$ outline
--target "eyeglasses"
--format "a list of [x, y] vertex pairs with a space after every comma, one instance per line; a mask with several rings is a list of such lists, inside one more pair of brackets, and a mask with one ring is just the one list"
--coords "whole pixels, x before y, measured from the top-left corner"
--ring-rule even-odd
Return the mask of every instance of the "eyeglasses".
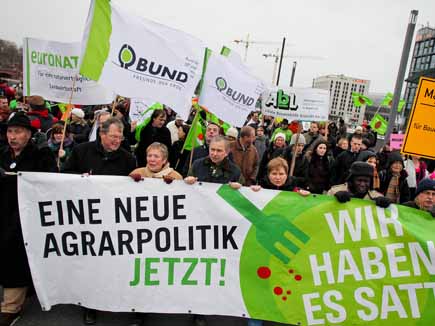
[[106, 134], [107, 137], [112, 140], [119, 140], [121, 141], [125, 139], [124, 136], [112, 135]]

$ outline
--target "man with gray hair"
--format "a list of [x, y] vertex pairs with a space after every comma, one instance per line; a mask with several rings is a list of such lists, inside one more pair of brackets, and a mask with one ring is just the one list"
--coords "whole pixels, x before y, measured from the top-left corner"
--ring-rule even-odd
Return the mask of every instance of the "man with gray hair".
[[232, 183], [237, 188], [241, 186], [238, 184], [243, 182], [240, 169], [232, 162], [228, 159], [228, 155], [230, 152], [230, 146], [227, 140], [222, 136], [218, 136], [211, 139], [209, 146], [209, 154], [207, 157], [201, 158], [195, 161], [188, 173], [188, 177], [185, 178], [185, 182], [189, 184], [193, 184], [197, 181], [203, 182], [222, 183]]
[[123, 175], [127, 176], [130, 172], [136, 168], [136, 162], [132, 154], [120, 147], [123, 137], [123, 124], [118, 118], [109, 118], [100, 126], [99, 131], [100, 140], [80, 144], [74, 148], [68, 160], [66, 161], [62, 172], [70, 173], [102, 175]]

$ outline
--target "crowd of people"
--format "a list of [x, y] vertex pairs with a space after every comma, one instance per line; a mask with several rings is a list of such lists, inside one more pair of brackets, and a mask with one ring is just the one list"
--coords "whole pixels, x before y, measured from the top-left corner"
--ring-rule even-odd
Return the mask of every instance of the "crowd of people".
[[[4, 289], [4, 297], [1, 306], [0, 326], [11, 325], [20, 315], [26, 297], [32, 286], [19, 220], [16, 172], [23, 171], [129, 176], [138, 183], [145, 178], [161, 178], [166, 184], [179, 179], [190, 185], [196, 182], [229, 183], [234, 190], [246, 186], [257, 192], [263, 188], [297, 192], [302, 196], [313, 194], [332, 194], [341, 204], [355, 198], [373, 200], [379, 207], [387, 207], [392, 203], [405, 205], [435, 214], [435, 162], [417, 157], [402, 157], [399, 151], [390, 149], [388, 142], [379, 147], [377, 135], [367, 126], [359, 127], [349, 134], [344, 121], [311, 122], [309, 130], [302, 131], [300, 123], [261, 115], [261, 112], [251, 112], [244, 127], [224, 129], [220, 123], [213, 121], [206, 122], [204, 144], [189, 151], [182, 150], [195, 114], [206, 114], [193, 108], [190, 118], [185, 121], [169, 108], [163, 107], [154, 111], [148, 124], [140, 126], [129, 118], [129, 99], [121, 99], [113, 106], [86, 106], [73, 108], [69, 119], [62, 119], [63, 111], [58, 103], [50, 103], [40, 96], [20, 97], [16, 99], [0, 95], [0, 186], [1, 190], [0, 251], [2, 266], [0, 270], [0, 284]], [[188, 316], [198, 325], [212, 325], [214, 316]], [[96, 310], [85, 309], [84, 324], [95, 324], [97, 320]], [[142, 325], [147, 315], [136, 315], [131, 325]], [[263, 321], [247, 320], [248, 325], [261, 325]], [[228, 324], [235, 318], [228, 317], [224, 322]], [[183, 318], [169, 314], [166, 318]]]

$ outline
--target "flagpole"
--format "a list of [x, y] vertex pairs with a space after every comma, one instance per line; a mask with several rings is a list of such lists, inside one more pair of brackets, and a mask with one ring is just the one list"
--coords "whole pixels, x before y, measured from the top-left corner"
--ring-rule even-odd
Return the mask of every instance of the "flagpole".
[[59, 170], [60, 168], [60, 152], [63, 151], [63, 147], [68, 121], [69, 117], [70, 119], [71, 109], [71, 104], [75, 86], [77, 78], [77, 75], [75, 75], [73, 81], [71, 92], [69, 98], [67, 107], [66, 111], [66, 115], [65, 119], [64, 124], [61, 141], [60, 145], [57, 160], [57, 164]]
[[302, 124], [299, 120], [298, 122], [298, 128], [297, 132], [296, 139], [294, 146], [292, 150], [292, 158], [290, 168], [289, 176], [293, 176], [295, 165], [296, 157], [297, 145], [301, 134]]
[[282, 48], [281, 53], [279, 66], [278, 70], [278, 74], [276, 84], [277, 87], [279, 85], [281, 70], [283, 57], [284, 55], [284, 51], [286, 39], [284, 36], [282, 44]]

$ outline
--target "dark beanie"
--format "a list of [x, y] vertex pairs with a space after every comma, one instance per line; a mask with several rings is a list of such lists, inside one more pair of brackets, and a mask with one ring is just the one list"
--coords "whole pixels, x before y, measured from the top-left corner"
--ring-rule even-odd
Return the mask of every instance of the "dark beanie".
[[374, 175], [374, 170], [373, 166], [365, 162], [361, 162], [357, 161], [351, 165], [350, 169], [350, 173], [348, 177], [348, 180], [353, 177], [360, 176], [366, 176], [372, 178]]
[[435, 191], [435, 180], [432, 180], [428, 178], [424, 178], [426, 179], [421, 180], [416, 189], [415, 196], [416, 196], [422, 192], [427, 190], [431, 190]]

